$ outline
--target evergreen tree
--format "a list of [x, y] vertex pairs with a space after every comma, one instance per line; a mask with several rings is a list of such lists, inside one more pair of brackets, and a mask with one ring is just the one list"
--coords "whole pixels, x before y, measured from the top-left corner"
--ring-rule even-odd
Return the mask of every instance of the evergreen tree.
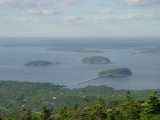
[[156, 90], [149, 98], [147, 104], [147, 108], [146, 106], [145, 113], [148, 114], [152, 114], [153, 115], [160, 114], [160, 102], [156, 94], [157, 94]]
[[122, 104], [122, 108], [124, 119], [125, 120], [139, 120], [140, 118], [140, 109], [137, 103], [135, 102], [137, 101], [134, 101], [131, 95], [131, 92], [129, 91], [127, 91], [126, 95], [126, 99], [123, 105]]
[[30, 110], [28, 110], [25, 115], [24, 118], [24, 120], [32, 120], [32, 111]]
[[43, 112], [41, 114], [41, 116], [40, 116], [42, 120], [53, 120], [52, 115], [52, 109], [51, 108], [47, 108], [45, 105], [43, 108]]
[[141, 115], [141, 120], [160, 120], [160, 102], [156, 94], [157, 94], [156, 90], [149, 98], [147, 102], [147, 104], [145, 108], [143, 113]]
[[124, 119], [123, 115], [121, 111], [116, 109], [112, 109], [109, 113], [108, 120], [124, 120]]

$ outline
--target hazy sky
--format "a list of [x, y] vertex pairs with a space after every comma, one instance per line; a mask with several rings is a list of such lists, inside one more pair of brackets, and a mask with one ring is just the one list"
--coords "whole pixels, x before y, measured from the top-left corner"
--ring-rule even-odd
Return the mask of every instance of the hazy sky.
[[32, 37], [99, 37], [122, 36], [160, 36], [160, 0], [0, 0], [0, 37], [4, 36], [13, 37], [11, 36], [17, 37], [17, 36], [21, 37], [25, 36]]

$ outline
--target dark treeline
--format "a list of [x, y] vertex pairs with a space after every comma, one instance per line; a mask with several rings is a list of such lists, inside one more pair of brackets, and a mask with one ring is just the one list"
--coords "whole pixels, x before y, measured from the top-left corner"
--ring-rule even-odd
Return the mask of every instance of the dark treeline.
[[160, 102], [159, 98], [160, 90], [115, 90], [109, 87], [103, 86], [95, 87], [97, 86], [89, 86], [84, 88], [74, 89], [70, 89], [63, 87], [65, 86], [56, 85], [48, 83], [38, 83], [24, 82], [4, 81], [0, 81], [0, 119], [5, 120], [160, 120]]

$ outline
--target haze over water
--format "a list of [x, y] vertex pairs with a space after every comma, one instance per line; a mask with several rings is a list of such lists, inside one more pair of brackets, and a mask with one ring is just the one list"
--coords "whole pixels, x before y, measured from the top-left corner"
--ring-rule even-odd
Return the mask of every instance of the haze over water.
[[[72, 39], [66, 38], [17, 38], [0, 38], [0, 80], [28, 81], [31, 82], [51, 82], [49, 83], [64, 85], [71, 88], [76, 87], [80, 87], [90, 85], [104, 85], [118, 89], [145, 89], [160, 88], [160, 67], [159, 69], [160, 63], [160, 45], [159, 38], [70, 38]], [[103, 70], [114, 68], [122, 68], [120, 67], [130, 68], [133, 74], [129, 77], [117, 78], [101, 78], [87, 82], [83, 83], [82, 82], [95, 78], [97, 73]], [[92, 56], [97, 55], [108, 57], [113, 63], [109, 64], [88, 64], [82, 63], [81, 59], [88, 56]], [[84, 48], [91, 49], [102, 50], [105, 52], [99, 53], [84, 53], [61, 51], [50, 51], [46, 49], [51, 48], [55, 48], [53, 47], [72, 48]], [[32, 61], [34, 60], [43, 60], [53, 62], [59, 62], [64, 63], [59, 65], [47, 67], [27, 67], [22, 65], [28, 61]], [[156, 50], [156, 53], [149, 53], [143, 51]]]

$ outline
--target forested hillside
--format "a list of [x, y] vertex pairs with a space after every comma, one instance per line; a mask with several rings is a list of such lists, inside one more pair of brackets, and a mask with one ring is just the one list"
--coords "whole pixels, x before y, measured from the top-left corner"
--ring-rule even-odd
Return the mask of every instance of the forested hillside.
[[160, 102], [158, 97], [160, 94], [160, 90], [115, 90], [112, 88], [104, 86], [89, 86], [84, 88], [74, 89], [65, 88], [65, 86], [56, 85], [48, 83], [36, 83], [26, 82], [4, 81], [0, 81], [0, 115], [1, 119], [26, 120], [36, 119], [47, 120], [90, 120], [137, 120], [141, 119], [144, 120], [159, 120], [160, 108]]

